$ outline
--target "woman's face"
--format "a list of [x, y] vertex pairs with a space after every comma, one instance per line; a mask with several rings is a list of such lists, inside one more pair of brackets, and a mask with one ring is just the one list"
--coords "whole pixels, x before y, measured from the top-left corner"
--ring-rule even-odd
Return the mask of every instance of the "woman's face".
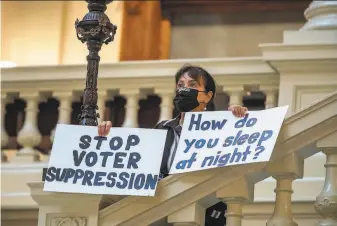
[[203, 111], [207, 105], [207, 104], [211, 99], [213, 95], [213, 93], [212, 91], [206, 92], [204, 78], [200, 76], [198, 80], [196, 80], [192, 78], [186, 73], [184, 73], [180, 78], [178, 81], [176, 89], [185, 88], [195, 89], [199, 91], [198, 94], [197, 99], [199, 103], [199, 106], [191, 111]]

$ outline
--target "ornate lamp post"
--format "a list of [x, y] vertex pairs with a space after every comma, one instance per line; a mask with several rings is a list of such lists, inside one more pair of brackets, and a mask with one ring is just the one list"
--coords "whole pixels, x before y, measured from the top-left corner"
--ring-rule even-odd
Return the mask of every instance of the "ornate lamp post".
[[104, 13], [107, 8], [107, 4], [111, 3], [114, 0], [87, 0], [89, 11], [80, 22], [77, 18], [75, 25], [77, 37], [82, 43], [86, 42], [89, 53], [87, 57], [87, 66], [86, 85], [84, 90], [83, 103], [81, 107], [82, 112], [79, 116], [80, 124], [82, 125], [97, 126], [97, 117], [101, 117], [96, 113], [98, 96], [97, 93], [97, 81], [99, 64], [100, 58], [98, 54], [103, 43], [107, 44], [114, 40], [114, 36], [116, 32], [117, 27], [111, 23], [107, 15]]

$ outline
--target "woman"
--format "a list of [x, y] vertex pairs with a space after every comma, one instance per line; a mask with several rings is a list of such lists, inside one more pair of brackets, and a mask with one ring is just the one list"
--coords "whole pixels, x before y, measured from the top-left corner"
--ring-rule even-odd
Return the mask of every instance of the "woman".
[[[184, 117], [184, 112], [214, 111], [214, 105], [213, 101], [216, 91], [216, 87], [214, 79], [207, 71], [200, 67], [189, 65], [185, 65], [175, 74], [176, 90], [176, 95], [174, 99], [174, 104], [179, 113], [177, 117], [170, 120], [162, 121], [154, 127], [157, 129], [164, 129], [168, 130], [160, 172], [160, 179], [166, 177], [169, 173], [170, 168], [174, 158], [182, 128]], [[210, 226], [225, 225], [224, 211], [226, 210], [226, 205], [221, 202], [207, 209], [206, 214], [205, 225]], [[106, 136], [109, 132], [112, 125], [111, 121], [103, 122], [98, 126], [98, 132], [100, 136]], [[237, 117], [242, 117], [247, 113], [247, 108], [240, 106], [232, 106], [228, 109]]]
[[[189, 65], [185, 65], [175, 74], [176, 90], [176, 95], [174, 99], [174, 104], [179, 113], [177, 117], [170, 120], [163, 121], [156, 125], [154, 129], [164, 129], [168, 130], [160, 172], [161, 173], [160, 178], [166, 177], [168, 175], [178, 143], [184, 119], [184, 112], [189, 112], [214, 111], [214, 105], [213, 101], [216, 91], [216, 87], [214, 79], [207, 71], [200, 67]], [[98, 134], [101, 136], [106, 136], [109, 132], [112, 126], [111, 121], [103, 121], [98, 127]], [[247, 113], [247, 108], [240, 106], [232, 106], [228, 109], [237, 117], [242, 117]]]

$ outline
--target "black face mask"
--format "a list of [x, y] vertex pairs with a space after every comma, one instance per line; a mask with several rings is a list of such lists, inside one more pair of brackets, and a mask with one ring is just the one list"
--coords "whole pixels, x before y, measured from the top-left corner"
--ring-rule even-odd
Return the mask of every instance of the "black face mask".
[[199, 101], [198, 103], [197, 97], [199, 92], [205, 92], [203, 91], [199, 91], [195, 89], [186, 88], [182, 88], [177, 90], [176, 95], [174, 99], [174, 104], [178, 111], [183, 112], [188, 112], [194, 109], [199, 106]]

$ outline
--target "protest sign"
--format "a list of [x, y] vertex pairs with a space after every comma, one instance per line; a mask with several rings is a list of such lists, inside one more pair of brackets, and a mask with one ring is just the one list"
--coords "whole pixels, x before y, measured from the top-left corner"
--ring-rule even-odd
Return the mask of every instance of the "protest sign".
[[167, 133], [167, 131], [163, 130], [128, 128], [112, 128], [108, 136], [104, 137], [98, 136], [97, 127], [74, 125], [66, 125], [58, 124], [56, 130], [55, 137], [49, 162], [48, 168], [43, 169], [44, 191], [59, 192], [100, 194], [121, 195], [148, 196], [154, 196], [156, 187]]
[[186, 113], [181, 136], [175, 156], [170, 170], [170, 174], [182, 173], [240, 164], [269, 161], [272, 152], [283, 121], [287, 112], [288, 106], [259, 111], [250, 111], [242, 118], [237, 118], [230, 112], [217, 111], [213, 112], [192, 112]]

